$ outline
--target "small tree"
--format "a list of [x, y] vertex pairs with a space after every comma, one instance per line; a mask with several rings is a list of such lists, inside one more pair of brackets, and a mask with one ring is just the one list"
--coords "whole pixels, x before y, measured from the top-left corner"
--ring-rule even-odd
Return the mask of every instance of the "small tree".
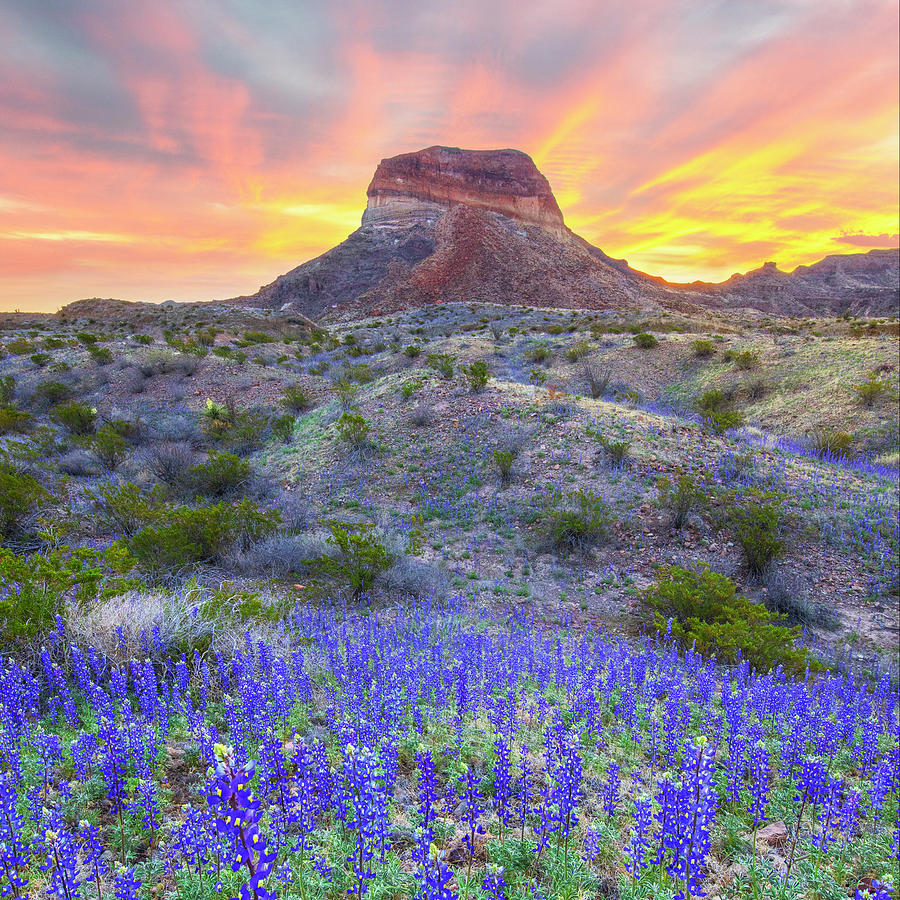
[[511, 472], [514, 459], [514, 453], [509, 450], [504, 450], [498, 449], [493, 452], [493, 459], [499, 471], [502, 485], [507, 485], [511, 478]]
[[880, 378], [874, 373], [870, 373], [865, 381], [852, 386], [851, 389], [856, 395], [859, 402], [866, 408], [872, 408], [880, 397], [888, 390], [888, 383], [884, 380]]
[[340, 439], [355, 449], [363, 449], [368, 445], [369, 441], [370, 426], [363, 416], [356, 412], [344, 411], [337, 422], [337, 428]]
[[373, 532], [371, 525], [330, 522], [328, 526], [331, 532], [326, 542], [338, 551], [335, 557], [326, 557], [308, 562], [311, 568], [345, 581], [352, 589], [354, 600], [371, 590], [377, 576], [392, 566], [395, 558]]

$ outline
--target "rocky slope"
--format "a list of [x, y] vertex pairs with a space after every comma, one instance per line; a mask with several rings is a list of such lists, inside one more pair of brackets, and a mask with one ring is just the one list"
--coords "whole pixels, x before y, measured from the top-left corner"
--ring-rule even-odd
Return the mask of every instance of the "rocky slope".
[[290, 310], [316, 319], [330, 313], [380, 313], [437, 302], [471, 300], [530, 306], [589, 309], [640, 309], [753, 308], [770, 314], [807, 315], [843, 313], [889, 315], [897, 313], [900, 272], [897, 250], [834, 256], [787, 274], [771, 264], [721, 283], [672, 284], [630, 268], [625, 261], [613, 259], [568, 229], [548, 182], [527, 155], [514, 149], [479, 151], [434, 147], [382, 160], [367, 190], [367, 204], [360, 227], [338, 246], [284, 274], [252, 296], [230, 300], [245, 306]]

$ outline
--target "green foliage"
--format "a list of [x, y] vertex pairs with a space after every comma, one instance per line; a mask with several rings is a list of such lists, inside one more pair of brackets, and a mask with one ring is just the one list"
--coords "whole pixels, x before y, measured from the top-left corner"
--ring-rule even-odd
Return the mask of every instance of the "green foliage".
[[48, 381], [38, 384], [35, 390], [35, 397], [38, 402], [48, 405], [54, 405], [62, 403], [71, 398], [72, 392], [68, 386], [58, 381]]
[[746, 495], [743, 503], [731, 509], [729, 517], [735, 531], [736, 538], [742, 549], [749, 572], [755, 577], [760, 577], [772, 562], [783, 553], [784, 544], [780, 537], [781, 523], [781, 514], [775, 502], [770, 499], [770, 495], [751, 490]]
[[346, 366], [344, 369], [344, 377], [346, 380], [360, 384], [367, 384], [372, 382], [376, 379], [376, 374], [369, 364], [363, 363], [358, 365]]
[[813, 444], [816, 451], [819, 455], [844, 456], [849, 455], [852, 449], [853, 439], [849, 433], [830, 426], [822, 426], [813, 431]]
[[8, 404], [13, 401], [15, 390], [15, 379], [10, 375], [0, 376], [0, 404]]
[[599, 543], [606, 537], [611, 516], [607, 504], [591, 491], [577, 490], [568, 493], [556, 492], [551, 496], [545, 512], [545, 529], [552, 546], [561, 553], [582, 552]]
[[639, 332], [633, 336], [633, 341], [636, 347], [647, 350], [655, 348], [659, 343], [657, 338], [652, 334], [644, 332]]
[[437, 371], [443, 378], [448, 379], [453, 377], [455, 369], [456, 359], [453, 355], [442, 353], [432, 353], [427, 355], [427, 361], [429, 366]]
[[234, 423], [235, 411], [233, 404], [229, 403], [222, 404], [207, 397], [205, 405], [200, 414], [201, 420], [207, 432], [213, 436], [217, 436], [225, 432]]
[[341, 440], [355, 449], [361, 449], [368, 445], [369, 439], [370, 425], [360, 413], [349, 411], [344, 411], [338, 420], [336, 427]]
[[423, 385], [422, 381], [417, 379], [410, 379], [402, 383], [400, 387], [400, 393], [403, 400], [408, 401]]
[[527, 359], [534, 363], [543, 364], [549, 363], [554, 353], [548, 343], [542, 341], [531, 346], [528, 350], [525, 355]]
[[630, 441], [624, 440], [611, 440], [600, 432], [594, 430], [588, 429], [588, 434], [595, 438], [601, 451], [611, 464], [618, 466], [624, 464], [627, 459], [631, 445]]
[[371, 589], [377, 576], [392, 566], [395, 558], [378, 538], [370, 525], [330, 522], [328, 526], [331, 532], [326, 542], [336, 549], [335, 557], [328, 556], [310, 561], [309, 565], [315, 571], [335, 577], [350, 587], [356, 599]]
[[95, 345], [99, 340], [98, 336], [92, 333], [83, 331], [81, 332], [77, 332], [75, 336], [79, 342], [88, 347]]
[[566, 358], [569, 362], [577, 362], [587, 356], [593, 348], [591, 342], [585, 338], [577, 341], [567, 349], [565, 354]]
[[22, 646], [54, 627], [55, 617], [72, 598], [77, 602], [84, 603], [125, 590], [134, 583], [120, 577], [131, 568], [131, 561], [121, 553], [111, 549], [103, 552], [87, 548], [71, 548], [63, 546], [46, 553], [35, 553], [25, 558], [8, 549], [0, 549], [0, 642], [13, 646]]
[[159, 572], [215, 560], [235, 545], [245, 547], [275, 531], [282, 520], [278, 511], [260, 509], [250, 500], [245, 498], [236, 503], [221, 502], [217, 504], [194, 507], [184, 506], [169, 507], [160, 511], [155, 521], [141, 529], [124, 543], [128, 550], [148, 571]]
[[469, 382], [472, 392], [480, 392], [486, 385], [490, 374], [488, 368], [487, 363], [483, 360], [475, 360], [464, 369]]
[[413, 359], [419, 356], [421, 352], [420, 346], [416, 344], [409, 344], [404, 347], [404, 353], [408, 358]]
[[759, 357], [757, 353], [749, 350], [745, 350], [735, 353], [732, 358], [736, 368], [743, 371], [754, 369], [759, 366]]
[[718, 389], [709, 389], [695, 400], [696, 407], [701, 414], [706, 425], [716, 434], [722, 434], [729, 429], [739, 427], [744, 423], [743, 415], [733, 407], [733, 400], [722, 391]]
[[12, 404], [0, 404], [0, 435], [3, 435], [14, 432], [19, 433], [24, 433], [31, 427], [32, 421], [32, 417], [26, 413], [18, 409]]
[[866, 408], [872, 408], [880, 397], [887, 392], [889, 386], [887, 381], [881, 378], [875, 373], [870, 373], [865, 380], [855, 385], [851, 386], [851, 390], [855, 393], [860, 404]]
[[162, 514], [165, 508], [165, 491], [161, 485], [155, 485], [146, 493], [142, 492], [139, 486], [129, 482], [118, 484], [106, 484], [86, 494], [92, 502], [94, 519], [108, 532], [126, 537], [131, 537], [146, 525], [157, 520]]
[[50, 354], [41, 352], [30, 355], [30, 361], [39, 367], [43, 367], [53, 359]]
[[87, 405], [73, 400], [55, 407], [51, 412], [51, 418], [64, 427], [73, 435], [83, 436], [93, 433], [95, 426], [97, 410]]
[[499, 471], [501, 478], [501, 483], [504, 485], [508, 484], [510, 480], [512, 467], [515, 456], [512, 451], [498, 449], [493, 452], [492, 457]]
[[87, 347], [89, 352], [94, 361], [101, 365], [107, 364], [113, 361], [113, 353], [108, 347], [92, 346]]
[[780, 665], [795, 673], [802, 673], [809, 661], [807, 651], [793, 648], [800, 629], [789, 629], [780, 624], [782, 617], [774, 616], [764, 607], [737, 593], [736, 585], [729, 579], [704, 567], [694, 570], [673, 566], [660, 568], [657, 583], [644, 591], [641, 598], [645, 609], [652, 615], [655, 630], [665, 634], [672, 619], [672, 637], [687, 647], [693, 646], [699, 654], [715, 654], [721, 661], [735, 663], [739, 657], [764, 670]]
[[530, 382], [536, 386], [540, 386], [547, 382], [547, 375], [541, 368], [533, 367], [530, 371]]
[[276, 342], [276, 338], [264, 332], [256, 331], [247, 331], [243, 337], [243, 341], [235, 342], [242, 346], [246, 346], [258, 344], [272, 343]]
[[97, 430], [90, 443], [91, 448], [104, 467], [111, 470], [115, 470], [125, 457], [127, 446], [125, 438], [113, 424], [107, 423]]
[[294, 413], [300, 413], [309, 410], [314, 404], [314, 398], [311, 392], [303, 386], [298, 384], [294, 384], [286, 387], [280, 400], [281, 405], [289, 412]]
[[287, 413], [272, 420], [271, 424], [272, 430], [278, 439], [285, 443], [289, 441], [293, 435], [295, 420], [293, 414]]
[[705, 500], [705, 496], [690, 476], [682, 475], [674, 486], [668, 478], [663, 476], [658, 479], [657, 484], [660, 505], [671, 512], [672, 518], [672, 527], [677, 530], [684, 527], [693, 509]]
[[191, 467], [189, 471], [198, 492], [207, 497], [218, 498], [229, 496], [239, 491], [247, 482], [252, 474], [250, 462], [226, 451], [227, 452], [211, 452], [203, 462]]
[[7, 539], [15, 535], [25, 518], [50, 499], [50, 494], [30, 475], [19, 472], [7, 463], [0, 462], [0, 537]]
[[713, 341], [703, 339], [693, 340], [691, 347], [694, 355], [699, 358], [708, 358], [714, 355], [716, 351], [716, 349]]
[[17, 338], [8, 342], [5, 347], [6, 351], [12, 355], [23, 355], [32, 353], [35, 349], [34, 343], [23, 338]]

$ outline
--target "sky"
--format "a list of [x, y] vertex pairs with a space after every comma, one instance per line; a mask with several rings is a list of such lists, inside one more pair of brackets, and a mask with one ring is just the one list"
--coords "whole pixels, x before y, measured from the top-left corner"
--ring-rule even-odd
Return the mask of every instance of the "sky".
[[5, 0], [0, 6], [0, 309], [53, 310], [75, 299], [98, 296], [137, 300], [208, 300], [248, 293], [339, 242], [359, 225], [367, 186], [379, 159], [436, 144], [478, 149], [515, 147], [530, 154], [550, 182], [569, 227], [639, 269], [677, 281], [720, 280], [773, 259], [786, 270], [830, 254], [898, 246], [898, 108], [900, 0], [237, 0]]

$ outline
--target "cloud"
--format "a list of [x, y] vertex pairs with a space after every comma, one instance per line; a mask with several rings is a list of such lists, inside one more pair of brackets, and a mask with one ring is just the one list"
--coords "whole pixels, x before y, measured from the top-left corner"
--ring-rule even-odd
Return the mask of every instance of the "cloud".
[[889, 249], [896, 248], [900, 242], [900, 234], [896, 233], [891, 234], [887, 233], [876, 234], [850, 233], [846, 232], [832, 238], [836, 242], [856, 246], [874, 248], [885, 248]]

